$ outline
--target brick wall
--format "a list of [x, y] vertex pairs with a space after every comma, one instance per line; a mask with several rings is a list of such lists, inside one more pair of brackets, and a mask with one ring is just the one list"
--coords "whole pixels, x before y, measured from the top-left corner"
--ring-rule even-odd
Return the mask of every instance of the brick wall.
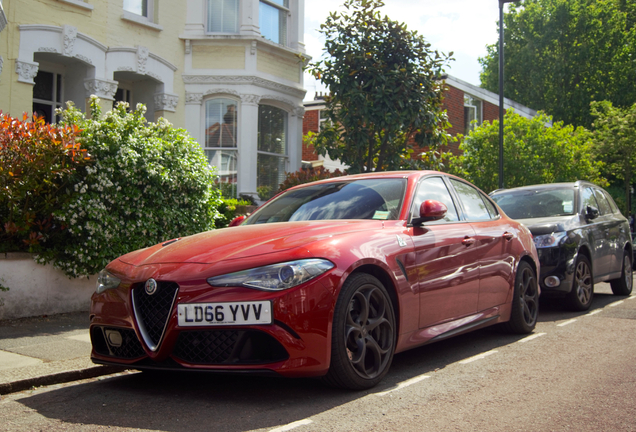
[[[451, 128], [446, 131], [453, 136], [464, 133], [464, 92], [456, 88], [448, 86], [448, 89], [445, 95], [444, 106], [447, 111], [449, 123], [451, 124]], [[459, 142], [451, 142], [449, 145], [451, 151], [455, 154], [459, 153]]]
[[[303, 136], [311, 131], [317, 133], [319, 130], [319, 110], [307, 110], [304, 115], [303, 124]], [[309, 161], [318, 160], [318, 155], [315, 151], [312, 145], [306, 145], [303, 141], [302, 154], [302, 161]]]
[[494, 120], [498, 120], [499, 118], [499, 108], [498, 106], [488, 102], [484, 101], [483, 104], [483, 121], [488, 121], [492, 122]]

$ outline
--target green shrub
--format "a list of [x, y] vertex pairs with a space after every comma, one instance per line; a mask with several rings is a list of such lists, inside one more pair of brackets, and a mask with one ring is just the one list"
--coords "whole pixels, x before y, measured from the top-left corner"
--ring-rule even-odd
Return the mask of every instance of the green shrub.
[[280, 185], [279, 192], [286, 190], [294, 186], [324, 179], [346, 175], [346, 172], [343, 172], [338, 169], [334, 171], [330, 171], [322, 166], [319, 167], [303, 168], [295, 172], [286, 173], [286, 178]]
[[35, 118], [31, 121], [24, 115], [22, 120], [0, 113], [0, 252], [36, 252], [64, 240], [64, 225], [54, 220], [52, 214], [69, 200], [71, 196], [70, 178], [77, 168], [87, 163], [89, 158], [86, 151], [76, 140], [78, 127], [48, 125], [42, 118]]
[[80, 140], [92, 157], [92, 164], [76, 171], [74, 178], [74, 192], [71, 198], [54, 213], [56, 220], [68, 226], [68, 237], [66, 243], [44, 251], [36, 258], [40, 262], [51, 262], [70, 276], [95, 274], [117, 256], [173, 238], [189, 235], [214, 228], [216, 219], [220, 217], [217, 209], [221, 203], [219, 191], [214, 188], [215, 173], [209, 166], [201, 147], [183, 130], [173, 128], [169, 122], [161, 118], [155, 123], [147, 123], [144, 117], [145, 107], [139, 103], [134, 111], [127, 112], [128, 105], [121, 103], [102, 118], [97, 99], [91, 99], [92, 118], [88, 119], [70, 104], [62, 114], [62, 125], [81, 128]]

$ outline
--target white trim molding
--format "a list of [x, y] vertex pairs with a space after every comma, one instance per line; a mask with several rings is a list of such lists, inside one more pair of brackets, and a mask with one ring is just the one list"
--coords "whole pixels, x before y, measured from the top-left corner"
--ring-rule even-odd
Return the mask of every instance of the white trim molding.
[[158, 93], [154, 95], [155, 111], [166, 111], [175, 112], [178, 103], [179, 97], [174, 94], [162, 93]]
[[34, 79], [37, 74], [39, 67], [39, 63], [16, 60], [15, 63], [15, 71], [19, 76], [18, 81], [24, 83], [35, 85]]

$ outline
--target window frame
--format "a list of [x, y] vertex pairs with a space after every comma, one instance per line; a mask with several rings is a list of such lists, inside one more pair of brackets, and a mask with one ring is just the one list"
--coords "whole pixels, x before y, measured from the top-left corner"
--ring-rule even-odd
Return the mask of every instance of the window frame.
[[[33, 92], [35, 89], [35, 85], [33, 86], [32, 95], [32, 111], [33, 109], [33, 105], [37, 103], [43, 105], [48, 105], [52, 107], [51, 112], [51, 118], [46, 120], [47, 123], [54, 123], [59, 120], [55, 113], [55, 109], [59, 108], [63, 108], [65, 100], [64, 92], [65, 88], [65, 80], [64, 71], [60, 70], [59, 68], [43, 66], [41, 61], [40, 66], [38, 70], [38, 74], [43, 73], [48, 73], [53, 75], [52, 99], [50, 100], [35, 98]], [[33, 78], [37, 80], [37, 75]]]
[[[202, 147], [210, 166], [215, 166], [220, 180], [225, 176], [233, 178], [233, 181], [221, 181], [218, 182], [233, 185], [231, 193], [236, 197], [238, 192], [238, 188], [239, 148], [239, 115], [240, 105], [238, 100], [227, 96], [215, 96], [204, 100], [202, 106], [203, 143]], [[212, 146], [208, 146], [207, 129], [213, 125], [208, 125], [208, 107], [210, 103], [215, 101], [224, 101], [220, 103], [227, 103], [227, 106], [235, 105], [235, 116], [234, 135], [233, 139], [234, 143], [234, 147]], [[231, 159], [234, 160], [227, 163], [230, 165], [234, 164], [235, 170], [228, 169], [228, 174], [223, 174], [223, 163], [225, 154], [232, 154]], [[220, 152], [221, 165], [212, 165], [211, 152]], [[225, 116], [228, 110], [222, 115]], [[226, 124], [223, 122], [221, 125]]]
[[[464, 93], [464, 125], [465, 133], [467, 134], [483, 123], [483, 101], [469, 94]], [[469, 112], [472, 108], [474, 114], [470, 120], [466, 117], [467, 109]], [[476, 120], [476, 124], [472, 122]]]
[[[282, 175], [289, 169], [289, 118], [290, 114], [289, 111], [276, 105], [269, 103], [261, 103], [259, 106], [257, 125], [257, 189], [263, 186], [271, 186], [259, 184], [259, 180], [260, 180], [258, 172], [260, 165], [259, 161], [260, 156], [273, 157], [279, 158], [280, 162], [279, 162], [283, 167], [283, 172], [279, 173], [279, 180], [281, 183], [284, 179], [280, 177]], [[265, 107], [264, 106], [276, 109], [283, 113], [284, 113], [284, 124], [283, 128], [284, 140], [284, 153], [279, 153], [260, 149], [261, 139], [261, 107]], [[270, 197], [274, 195], [275, 189], [271, 193]]]

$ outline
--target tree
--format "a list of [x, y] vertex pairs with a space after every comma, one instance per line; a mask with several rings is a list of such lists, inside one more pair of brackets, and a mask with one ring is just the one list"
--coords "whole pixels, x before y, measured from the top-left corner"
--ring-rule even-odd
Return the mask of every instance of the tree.
[[405, 25], [381, 16], [377, 9], [385, 4], [379, 0], [348, 0], [343, 4], [347, 12], [331, 14], [319, 31], [325, 35], [325, 56], [309, 66], [310, 71], [328, 87], [329, 95], [326, 99], [326, 109], [328, 120], [314, 142], [316, 150], [348, 165], [351, 173], [397, 169], [411, 145], [436, 147], [446, 139], [447, 118], [442, 106], [443, 95], [441, 79], [444, 66], [451, 58], [431, 49], [430, 45], [417, 32], [407, 30]]
[[[627, 107], [636, 101], [636, 69], [633, 64], [636, 57], [636, 3], [632, 0], [524, 0], [521, 6], [510, 5], [510, 11], [504, 16], [505, 68], [504, 96], [537, 110], [544, 110], [558, 121], [590, 128], [593, 120], [590, 110], [590, 101], [607, 100], [620, 107]], [[482, 66], [481, 87], [498, 93], [499, 66], [498, 44], [489, 45], [486, 57], [479, 59]]]
[[[564, 126], [561, 121], [550, 125], [552, 118], [542, 113], [532, 119], [526, 118], [509, 109], [505, 115], [504, 124], [505, 128], [504, 169], [505, 186], [509, 188], [534, 184], [587, 180], [603, 186], [608, 183], [601, 175], [601, 163], [593, 159], [591, 133], [582, 127]], [[465, 136], [460, 148], [464, 154], [452, 158], [450, 167], [452, 172], [472, 182], [486, 192], [492, 191], [498, 187], [498, 141], [499, 121], [485, 122]]]
[[592, 113], [596, 118], [593, 124], [595, 129], [594, 134], [595, 150], [599, 159], [603, 160], [608, 172], [617, 178], [624, 181], [626, 209], [626, 214], [631, 214], [630, 190], [634, 169], [636, 165], [636, 103], [630, 107], [622, 109], [614, 106], [610, 101], [592, 103]]

